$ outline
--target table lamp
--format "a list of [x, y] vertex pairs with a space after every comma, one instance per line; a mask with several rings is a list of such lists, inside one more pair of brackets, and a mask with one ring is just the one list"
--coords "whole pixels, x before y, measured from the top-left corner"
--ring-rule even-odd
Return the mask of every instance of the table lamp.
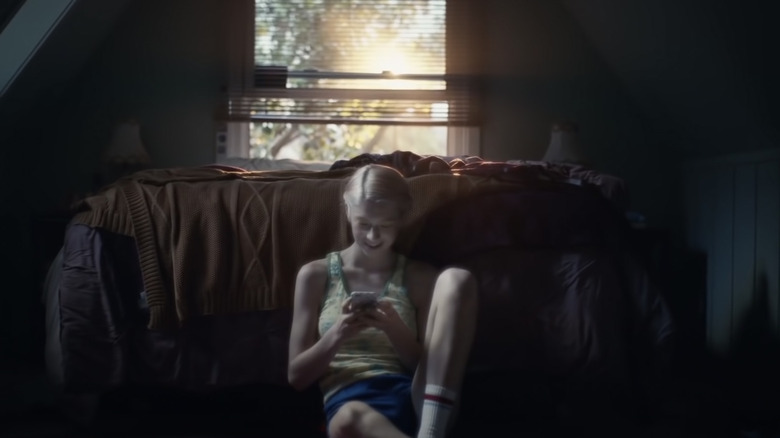
[[152, 161], [141, 140], [139, 123], [132, 119], [120, 123], [115, 127], [110, 141], [102, 156], [100, 181], [97, 181], [98, 185], [109, 183], [116, 179], [146, 168]]
[[559, 163], [578, 164], [584, 163], [585, 161], [578, 138], [578, 127], [574, 122], [568, 121], [557, 122], [552, 125], [550, 141], [542, 161]]

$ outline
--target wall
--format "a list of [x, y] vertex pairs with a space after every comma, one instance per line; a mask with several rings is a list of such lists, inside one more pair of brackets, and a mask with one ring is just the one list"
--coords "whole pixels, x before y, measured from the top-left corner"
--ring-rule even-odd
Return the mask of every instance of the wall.
[[780, 131], [775, 123], [780, 113], [774, 102], [780, 94], [776, 78], [780, 72], [780, 66], [765, 51], [766, 43], [780, 39], [780, 29], [775, 24], [775, 18], [780, 10], [780, 4], [772, 2], [746, 4], [729, 0], [660, 0], [640, 2], [629, 2], [621, 0], [563, 0], [564, 4], [581, 25], [588, 38], [620, 81], [622, 88], [638, 103], [666, 141], [674, 142], [675, 157], [685, 160], [717, 156], [732, 153], [770, 149], [780, 145]]
[[780, 148], [760, 152], [724, 155], [719, 157], [689, 161], [685, 167], [685, 197], [687, 242], [690, 248], [706, 254], [707, 310], [707, 344], [716, 353], [726, 356], [743, 347], [743, 335], [747, 330], [752, 333], [750, 342], [759, 342], [763, 338], [780, 339]]
[[675, 179], [658, 177], [669, 155], [670, 143], [659, 136], [656, 127], [645, 123], [645, 117], [632, 99], [625, 93], [618, 79], [587, 38], [579, 24], [559, 2], [537, 1], [503, 2], [496, 0], [487, 3], [487, 64], [488, 78], [485, 127], [483, 135], [483, 155], [490, 159], [541, 159], [548, 143], [552, 121], [569, 118], [579, 123], [581, 141], [588, 159], [598, 169], [625, 178], [631, 194], [632, 208], [645, 214], [653, 226], [670, 226], [676, 219], [676, 213], [669, 209], [668, 199], [674, 197]]
[[[0, 229], [5, 230], [0, 258], [0, 274], [7, 286], [0, 295], [0, 364], [41, 357], [42, 347], [38, 342], [43, 323], [40, 297], [43, 278], [38, 267], [35, 224], [46, 214], [62, 214], [72, 199], [93, 190], [93, 174], [114, 125], [125, 118], [134, 117], [142, 124], [142, 137], [156, 166], [180, 166], [204, 164], [213, 161], [214, 128], [213, 115], [222, 84], [222, 1], [148, 0], [124, 1], [80, 0], [77, 5], [81, 11], [60, 27], [14, 85], [14, 89], [0, 101], [0, 203]], [[114, 24], [106, 33], [93, 32], [106, 24]], [[120, 15], [115, 23], [112, 15]]]
[[72, 131], [70, 157], [78, 157], [69, 180], [89, 184], [84, 178], [97, 166], [99, 156], [107, 142], [114, 124], [126, 118], [134, 118], [140, 123], [142, 139], [156, 167], [202, 165], [213, 161], [214, 135], [215, 126], [213, 119], [222, 85], [223, 26], [220, 2], [214, 0], [191, 2], [181, 0], [158, 2], [144, 0], [131, 3], [123, 17], [77, 82], [65, 102], [75, 109], [63, 123], [62, 129]]

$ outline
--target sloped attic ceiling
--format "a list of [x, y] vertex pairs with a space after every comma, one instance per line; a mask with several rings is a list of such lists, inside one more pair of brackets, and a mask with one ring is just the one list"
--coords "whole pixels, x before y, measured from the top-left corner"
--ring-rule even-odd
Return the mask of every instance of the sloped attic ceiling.
[[660, 136], [678, 145], [681, 156], [710, 155], [780, 147], [776, 100], [779, 96], [776, 78], [780, 70], [775, 59], [780, 33], [774, 22], [780, 9], [777, 2], [740, 2], [733, 0], [663, 0], [641, 1], [611, 0], [562, 0], [567, 9], [579, 23], [594, 46], [622, 83], [626, 92], [632, 96]]
[[15, 15], [18, 10], [24, 2], [24, 0], [5, 0], [0, 3], [0, 34], [5, 27]]
[[0, 36], [0, 58], [4, 60], [0, 67], [0, 97], [8, 90], [16, 78], [24, 69], [28, 62], [46, 40], [50, 33], [67, 13], [73, 3], [73, 0], [31, 0], [27, 1], [15, 0], [8, 6], [3, 8], [3, 27]]
[[0, 57], [3, 61], [0, 71], [0, 115], [4, 123], [13, 123], [13, 119], [22, 115], [42, 96], [50, 97], [56, 94], [81, 68], [127, 5], [128, 0], [25, 0], [8, 19], [0, 35]]

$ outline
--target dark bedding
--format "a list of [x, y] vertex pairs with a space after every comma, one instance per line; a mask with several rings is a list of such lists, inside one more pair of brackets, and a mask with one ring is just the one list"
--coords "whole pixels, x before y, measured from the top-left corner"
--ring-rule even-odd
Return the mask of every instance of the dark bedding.
[[60, 301], [58, 307], [50, 309], [60, 318], [60, 323], [50, 328], [49, 339], [59, 339], [59, 359], [55, 350], [48, 362], [59, 361], [60, 377], [55, 375], [67, 391], [84, 392], [104, 391], [128, 383], [159, 384], [196, 390], [262, 383], [282, 385], [286, 383], [287, 337], [291, 316], [286, 308], [217, 316], [204, 316], [193, 319], [179, 329], [147, 330], [148, 307], [144, 300], [144, 289], [137, 260], [137, 252], [133, 238], [75, 223], [68, 229], [64, 245], [59, 294], [48, 298]]

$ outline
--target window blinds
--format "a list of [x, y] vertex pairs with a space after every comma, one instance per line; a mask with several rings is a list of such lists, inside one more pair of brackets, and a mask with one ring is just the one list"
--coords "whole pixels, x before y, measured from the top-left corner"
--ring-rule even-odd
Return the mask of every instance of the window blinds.
[[352, 123], [367, 124], [467, 126], [477, 124], [477, 91], [465, 30], [469, 28], [464, 8], [456, 6], [462, 2], [439, 0], [255, 0], [251, 73], [240, 85], [229, 87], [225, 111], [227, 120], [315, 123]]

